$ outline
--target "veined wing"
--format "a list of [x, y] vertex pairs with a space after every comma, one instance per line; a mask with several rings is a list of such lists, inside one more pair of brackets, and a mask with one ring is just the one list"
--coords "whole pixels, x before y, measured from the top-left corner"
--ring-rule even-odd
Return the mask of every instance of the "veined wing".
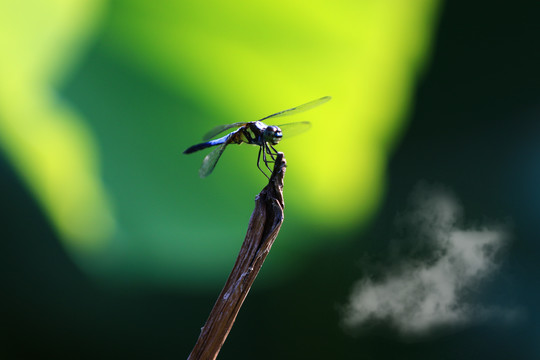
[[219, 125], [215, 127], [208, 132], [203, 136], [203, 140], [205, 141], [210, 139], [223, 132], [229, 129], [242, 126], [246, 124], [246, 122], [238, 122], [236, 123], [229, 124], [223, 125]]
[[302, 121], [304, 122], [297, 122], [280, 125], [277, 126], [282, 130], [283, 136], [284, 139], [288, 139], [290, 137], [295, 136], [304, 132], [310, 129], [311, 127], [311, 123], [307, 121]]
[[[287, 116], [292, 115], [309, 110], [326, 102], [332, 98], [329, 96], [324, 97], [320, 98], [304, 104], [285, 110], [281, 111], [265, 117], [259, 120], [260, 121], [271, 118], [276, 117]], [[233, 124], [221, 125], [217, 126], [212, 129], [203, 136], [203, 140], [208, 140], [225, 131], [232, 128], [237, 127], [243, 126], [248, 123], [246, 122], [231, 123]]]
[[211, 152], [205, 157], [201, 166], [199, 170], [199, 174], [201, 178], [208, 176], [214, 169], [218, 161], [225, 149], [229, 142], [225, 142], [219, 146]]
[[330, 95], [320, 98], [304, 104], [285, 110], [278, 112], [263, 118], [258, 121], [262, 121], [269, 118], [285, 116], [293, 115], [302, 112], [306, 111], [325, 103], [331, 99]]

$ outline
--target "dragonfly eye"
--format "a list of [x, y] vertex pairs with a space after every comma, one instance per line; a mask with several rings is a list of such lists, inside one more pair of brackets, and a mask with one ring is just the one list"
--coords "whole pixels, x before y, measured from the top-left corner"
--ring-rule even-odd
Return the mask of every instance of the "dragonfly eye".
[[264, 135], [265, 141], [269, 142], [273, 145], [274, 145], [278, 144], [282, 137], [282, 132], [280, 128], [276, 126], [269, 126], [264, 130]]

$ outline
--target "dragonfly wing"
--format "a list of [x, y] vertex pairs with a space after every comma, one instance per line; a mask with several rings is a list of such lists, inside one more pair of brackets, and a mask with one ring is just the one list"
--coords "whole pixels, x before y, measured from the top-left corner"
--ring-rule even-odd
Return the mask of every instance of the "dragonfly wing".
[[304, 104], [285, 110], [276, 113], [263, 118], [258, 121], [262, 121], [269, 118], [285, 116], [293, 115], [302, 112], [306, 111], [325, 103], [331, 99], [330, 95], [320, 98]]
[[297, 122], [280, 125], [277, 126], [282, 130], [283, 136], [284, 139], [288, 139], [290, 137], [295, 136], [304, 132], [310, 129], [311, 127], [311, 123], [307, 121], [303, 121], [305, 122]]
[[214, 169], [218, 161], [225, 149], [229, 142], [225, 142], [211, 152], [205, 157], [201, 166], [199, 170], [199, 174], [201, 178], [208, 176]]
[[246, 124], [246, 122], [236, 122], [238, 123], [234, 123], [225, 125], [220, 125], [215, 127], [208, 132], [203, 136], [203, 140], [208, 140], [225, 131], [232, 128], [242, 126]]
[[[330, 100], [331, 98], [329, 95], [324, 97], [320, 98], [304, 104], [285, 110], [281, 111], [265, 117], [259, 120], [260, 121], [271, 118], [276, 117], [287, 116], [292, 115], [309, 110], [322, 104]], [[221, 125], [217, 126], [212, 129], [203, 136], [203, 140], [208, 140], [225, 131], [229, 129], [237, 127], [243, 126], [248, 123], [246, 122], [231, 123], [233, 124]]]

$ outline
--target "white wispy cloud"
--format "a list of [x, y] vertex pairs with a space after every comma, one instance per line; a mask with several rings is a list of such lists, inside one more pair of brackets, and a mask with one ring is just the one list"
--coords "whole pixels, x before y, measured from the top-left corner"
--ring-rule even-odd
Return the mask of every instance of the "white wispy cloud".
[[433, 329], [464, 324], [494, 316], [509, 316], [511, 311], [505, 314], [502, 310], [472, 302], [468, 296], [471, 292], [478, 293], [479, 286], [499, 267], [496, 257], [506, 242], [507, 234], [502, 228], [492, 227], [484, 227], [473, 229], [464, 229], [460, 227], [460, 222], [462, 210], [456, 199], [449, 193], [438, 189], [422, 189], [415, 194], [413, 207], [403, 217], [408, 225], [413, 228], [416, 241], [408, 243], [428, 250], [421, 260], [412, 258], [390, 270], [377, 281], [369, 279], [362, 279], [354, 286], [344, 313], [343, 321], [346, 326], [356, 328], [375, 322], [386, 322], [405, 335], [422, 335]]

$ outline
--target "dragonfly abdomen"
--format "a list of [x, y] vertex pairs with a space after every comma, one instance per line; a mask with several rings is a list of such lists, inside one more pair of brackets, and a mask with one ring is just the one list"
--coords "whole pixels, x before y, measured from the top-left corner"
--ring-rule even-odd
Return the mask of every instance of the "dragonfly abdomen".
[[207, 142], [194, 145], [190, 147], [184, 151], [184, 154], [189, 154], [210, 147], [223, 144], [223, 143], [227, 141], [231, 134], [229, 134], [221, 138], [213, 140]]

